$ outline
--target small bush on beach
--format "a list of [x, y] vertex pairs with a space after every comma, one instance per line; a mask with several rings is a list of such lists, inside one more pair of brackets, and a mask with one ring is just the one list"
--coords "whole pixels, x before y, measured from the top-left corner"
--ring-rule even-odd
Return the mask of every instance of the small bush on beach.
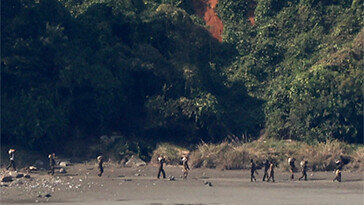
[[193, 167], [217, 168], [230, 169], [238, 169], [245, 168], [241, 165], [245, 165], [245, 161], [249, 160], [250, 156], [248, 152], [244, 150], [239, 149], [230, 143], [224, 142], [220, 144], [210, 144], [204, 143], [198, 146], [196, 150], [192, 152], [191, 157], [191, 163]]
[[167, 163], [167, 164], [176, 165], [180, 164], [182, 155], [189, 153], [189, 152], [187, 149], [174, 145], [166, 143], [161, 143], [163, 144], [159, 144], [155, 150], [154, 149], [151, 161], [153, 163], [158, 163], [158, 157], [162, 155], [163, 156], [165, 156]]
[[360, 147], [354, 151], [352, 155], [351, 154], [352, 159], [351, 161], [347, 166], [348, 169], [355, 169], [359, 171], [364, 171], [364, 147]]
[[302, 160], [306, 160], [309, 162], [309, 166], [311, 170], [316, 171], [333, 170], [335, 167], [335, 161], [343, 157], [349, 160], [349, 156], [353, 149], [348, 144], [335, 140], [333, 141], [328, 141], [311, 145], [304, 144], [297, 152], [297, 158], [300, 162]]

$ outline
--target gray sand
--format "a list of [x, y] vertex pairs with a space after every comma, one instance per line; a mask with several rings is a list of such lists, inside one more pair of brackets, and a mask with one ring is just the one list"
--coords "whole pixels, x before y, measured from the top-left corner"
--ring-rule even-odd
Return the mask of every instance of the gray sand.
[[[250, 172], [246, 170], [225, 171], [208, 169], [191, 169], [188, 179], [184, 180], [180, 178], [182, 174], [181, 167], [166, 167], [167, 179], [160, 179], [156, 179], [157, 167], [153, 166], [134, 168], [123, 168], [110, 164], [106, 164], [104, 174], [101, 178], [96, 176], [97, 170], [94, 165], [78, 164], [67, 168], [68, 174], [57, 174], [53, 177], [47, 175], [45, 171], [30, 175], [32, 179], [18, 179], [8, 184], [9, 186], [0, 188], [1, 192], [1, 204], [27, 204], [36, 203], [67, 204], [71, 203], [76, 204], [331, 204], [364, 204], [364, 172], [343, 172], [343, 183], [332, 182], [333, 172], [322, 172], [308, 173], [309, 181], [288, 181], [289, 173], [276, 170], [276, 183], [261, 182], [262, 170], [258, 170], [257, 182], [250, 182]], [[172, 175], [176, 177], [175, 181], [167, 180]], [[212, 186], [205, 185], [206, 180], [211, 182]], [[51, 197], [43, 197], [49, 193]], [[301, 173], [296, 173], [297, 179]], [[2, 170], [2, 174], [6, 171]]]

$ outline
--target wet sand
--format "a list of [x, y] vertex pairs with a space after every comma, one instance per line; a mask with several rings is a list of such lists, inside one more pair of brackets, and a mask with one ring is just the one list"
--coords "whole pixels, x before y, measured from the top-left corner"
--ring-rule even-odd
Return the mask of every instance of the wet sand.
[[[103, 177], [98, 177], [95, 165], [91, 164], [77, 164], [66, 168], [68, 173], [50, 176], [44, 171], [31, 174], [31, 179], [19, 178], [1, 187], [1, 204], [27, 204], [38, 203], [67, 204], [71, 203], [76, 204], [331, 204], [364, 204], [364, 172], [343, 172], [343, 179], [341, 183], [331, 181], [334, 176], [333, 172], [308, 172], [309, 181], [289, 181], [289, 173], [276, 170], [276, 183], [262, 182], [262, 170], [258, 170], [257, 182], [250, 182], [250, 170], [235, 170], [223, 171], [215, 169], [191, 169], [187, 180], [181, 179], [182, 167], [166, 167], [167, 179], [155, 179], [158, 167], [149, 165], [145, 167], [125, 168], [112, 164], [106, 164]], [[167, 180], [171, 176], [175, 176], [175, 181]], [[205, 182], [211, 182], [212, 186], [205, 185]], [[297, 179], [301, 173], [296, 173]], [[49, 193], [51, 197], [44, 197]], [[6, 171], [2, 169], [1, 175]]]

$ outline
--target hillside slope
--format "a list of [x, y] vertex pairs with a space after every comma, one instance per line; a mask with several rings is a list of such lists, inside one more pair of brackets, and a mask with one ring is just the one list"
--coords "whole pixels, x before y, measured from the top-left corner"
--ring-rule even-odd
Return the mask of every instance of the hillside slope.
[[125, 1], [107, 0], [42, 0], [38, 2], [22, 0], [4, 0], [1, 5], [1, 24], [2, 42], [1, 63], [2, 67], [1, 118], [2, 145], [15, 145], [34, 150], [63, 152], [65, 147], [71, 150], [83, 150], [100, 142], [100, 135], [121, 136], [119, 151], [130, 149], [140, 153], [148, 153], [157, 142], [166, 141], [191, 146], [202, 141], [209, 142], [218, 142], [229, 139], [250, 141], [262, 135], [282, 139], [295, 139], [312, 143], [335, 139], [353, 143], [363, 143], [363, 65], [362, 42], [364, 19], [363, 4], [361, 0], [343, 1], [306, 0], [210, 1], [196, 10], [196, 1], [164, 0], [129, 0]]

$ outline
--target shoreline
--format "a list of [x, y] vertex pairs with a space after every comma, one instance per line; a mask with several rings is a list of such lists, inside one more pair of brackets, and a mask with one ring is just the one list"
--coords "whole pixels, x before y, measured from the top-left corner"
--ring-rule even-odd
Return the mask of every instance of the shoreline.
[[[328, 204], [342, 204], [342, 202], [353, 204], [363, 204], [364, 172], [343, 172], [343, 183], [332, 182], [333, 172], [308, 172], [308, 181], [298, 181], [299, 171], [295, 176], [295, 181], [289, 181], [289, 173], [276, 170], [276, 183], [261, 182], [263, 172], [258, 169], [257, 182], [250, 182], [250, 170], [225, 170], [198, 168], [191, 170], [187, 180], [182, 180], [182, 169], [178, 166], [169, 166], [165, 167], [167, 179], [156, 179], [158, 167], [151, 165], [139, 167], [124, 168], [113, 164], [105, 164], [103, 177], [97, 177], [97, 170], [93, 164], [75, 164], [66, 168], [68, 173], [64, 174], [57, 173], [53, 177], [42, 171], [31, 175], [31, 179], [17, 178], [6, 187], [1, 187], [1, 204], [57, 203], [90, 204], [196, 204], [280, 204], [284, 203], [297, 204], [310, 204], [315, 203]], [[169, 180], [169, 176], [174, 176], [176, 180]], [[207, 186], [204, 182], [210, 182], [212, 186]], [[43, 196], [50, 193], [50, 197]], [[4, 174], [4, 168], [0, 172]]]

